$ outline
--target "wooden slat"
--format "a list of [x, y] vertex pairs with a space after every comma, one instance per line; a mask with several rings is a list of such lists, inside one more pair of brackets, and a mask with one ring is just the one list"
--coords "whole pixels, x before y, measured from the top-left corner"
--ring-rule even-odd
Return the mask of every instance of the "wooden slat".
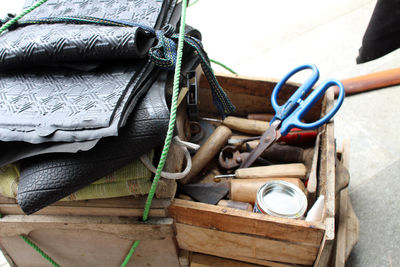
[[214, 266], [223, 267], [258, 267], [261, 265], [258, 265], [247, 263], [219, 257], [203, 254], [197, 253], [193, 253], [191, 262], [190, 267], [216, 267]]
[[[319, 195], [325, 195], [324, 212], [324, 222], [326, 229], [323, 241], [320, 248], [317, 259], [314, 264], [314, 266], [327, 266], [331, 260], [332, 250], [334, 246], [335, 232], [335, 157], [336, 159], [335, 151], [334, 126], [332, 122], [329, 122], [322, 127], [321, 144], [321, 152], [319, 168], [319, 175], [320, 179], [319, 184]], [[334, 103], [333, 99], [333, 90], [331, 87], [327, 92], [324, 98], [322, 110], [325, 112], [321, 116], [325, 115], [326, 111], [328, 111], [332, 108]]]
[[[120, 266], [130, 249], [133, 241], [120, 238], [114, 235], [95, 231], [63, 230], [43, 229], [32, 232], [28, 237], [58, 263], [62, 266], [84, 267], [113, 266]], [[178, 259], [175, 244], [175, 240], [171, 237], [160, 240], [142, 240], [128, 263], [127, 267], [144, 266], [164, 266], [179, 267]], [[10, 266], [47, 266], [51, 267], [51, 264], [32, 248], [27, 244], [18, 236], [11, 237], [1, 237], [0, 241], [4, 246], [5, 251], [15, 260], [15, 265]]]
[[122, 238], [133, 240], [160, 239], [173, 236], [173, 220], [169, 218], [153, 218], [145, 222], [140, 222], [138, 218], [130, 217], [116, 217], [94, 216], [61, 216], [39, 215], [7, 215], [0, 219], [0, 237], [12, 236], [24, 234], [27, 235], [32, 231], [44, 229], [71, 230], [89, 230], [114, 234]]
[[[249, 113], [275, 113], [275, 112], [270, 104], [271, 94], [278, 81], [279, 80], [256, 77], [232, 75], [232, 74], [217, 73], [216, 76], [219, 83], [230, 98], [232, 102], [237, 108], [237, 114], [247, 115]], [[211, 110], [216, 111], [215, 107], [212, 103], [211, 99], [212, 99], [208, 83], [203, 74], [199, 83], [200, 91], [199, 89], [200, 108], [203, 110]], [[278, 103], [283, 104], [300, 84], [288, 82], [282, 88], [278, 95]], [[317, 104], [309, 111], [305, 117], [306, 121], [314, 121], [320, 117], [321, 109], [321, 100], [319, 100]], [[202, 90], [202, 88], [207, 88], [207, 90]]]
[[318, 134], [315, 142], [314, 151], [311, 167], [310, 173], [309, 174], [309, 178], [307, 184], [307, 193], [308, 205], [308, 209], [310, 209], [314, 203], [316, 199], [317, 188], [318, 180], [318, 167], [319, 159], [320, 139], [320, 134]]
[[[127, 197], [123, 197], [104, 199], [96, 199], [76, 201], [58, 201], [50, 206], [62, 206], [83, 207], [100, 207], [131, 208], [143, 208], [145, 204], [147, 198], [146, 196], [137, 198], [129, 196]], [[169, 206], [171, 202], [170, 199], [154, 199], [151, 207], [156, 209], [159, 208], [161, 209]], [[17, 203], [15, 199], [2, 196], [0, 196], [0, 203], [5, 204], [15, 204]]]
[[177, 240], [180, 248], [192, 251], [249, 262], [270, 266], [286, 266], [277, 262], [287, 263], [291, 263], [309, 265], [313, 263], [317, 255], [318, 249], [317, 247], [307, 245], [275, 240], [240, 234], [231, 233], [178, 223], [176, 223], [177, 233]]
[[[60, 206], [52, 205], [42, 209], [35, 213], [35, 215], [59, 215], [82, 216], [126, 216], [139, 217], [143, 215], [143, 209], [136, 208], [138, 209], [123, 207], [125, 208], [103, 207], [91, 207], [69, 206]], [[19, 205], [15, 204], [0, 204], [0, 213], [4, 215], [22, 215], [24, 214]], [[151, 217], [167, 217], [167, 213], [165, 209], [151, 209], [149, 215]]]
[[319, 247], [324, 233], [324, 227], [322, 224], [306, 222], [301, 220], [296, 220], [280, 218], [241, 210], [195, 202], [178, 199], [175, 199], [172, 205], [168, 208], [170, 214], [178, 223], [182, 223], [230, 232], [256, 235], [260, 237], [265, 237], [295, 242], [312, 246]]

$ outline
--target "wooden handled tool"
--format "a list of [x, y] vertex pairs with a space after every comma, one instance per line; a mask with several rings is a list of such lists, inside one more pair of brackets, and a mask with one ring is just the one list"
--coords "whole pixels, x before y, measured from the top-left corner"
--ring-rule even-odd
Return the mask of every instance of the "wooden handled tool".
[[240, 179], [246, 179], [269, 178], [284, 177], [291, 178], [295, 178], [306, 179], [306, 168], [304, 164], [300, 163], [293, 163], [291, 164], [283, 164], [266, 166], [245, 168], [241, 169], [237, 169], [234, 174], [222, 175], [215, 176], [215, 178], [225, 178], [234, 177]]
[[210, 137], [206, 141], [195, 154], [192, 159], [192, 167], [190, 171], [186, 177], [179, 181], [183, 184], [191, 183], [195, 182], [195, 177], [220, 150], [227, 142], [233, 132], [227, 127], [222, 125], [217, 127]]
[[255, 120], [268, 121], [268, 122], [272, 120], [274, 116], [273, 114], [261, 113], [256, 113], [254, 114], [248, 114], [247, 118], [250, 119]]
[[256, 198], [257, 193], [260, 187], [267, 182], [274, 180], [281, 180], [289, 182], [294, 184], [299, 187], [305, 193], [305, 188], [303, 183], [300, 179], [296, 178], [265, 178], [263, 179], [232, 179], [230, 182], [230, 200], [238, 201], [243, 202], [254, 203]]
[[202, 118], [202, 120], [213, 122], [217, 122], [222, 124], [230, 128], [230, 129], [245, 133], [256, 135], [262, 135], [269, 127], [269, 123], [267, 122], [257, 120], [253, 120], [237, 117], [231, 116], [227, 116], [223, 121], [215, 119], [207, 118]]
[[[288, 163], [303, 163], [307, 166], [311, 166], [311, 162], [313, 157], [313, 153], [314, 149], [305, 149], [298, 147], [294, 146], [277, 144], [273, 144], [273, 145], [262, 153], [261, 156], [265, 159], [277, 162]], [[258, 145], [259, 141], [254, 140], [241, 145], [240, 150], [245, 151], [249, 149], [252, 150]]]
[[[350, 95], [359, 93], [370, 90], [382, 88], [395, 85], [400, 84], [400, 68], [396, 68], [392, 69], [379, 72], [369, 74], [347, 79], [341, 80], [342, 83], [345, 89], [346, 95]], [[339, 89], [335, 86], [335, 97], [337, 97]]]

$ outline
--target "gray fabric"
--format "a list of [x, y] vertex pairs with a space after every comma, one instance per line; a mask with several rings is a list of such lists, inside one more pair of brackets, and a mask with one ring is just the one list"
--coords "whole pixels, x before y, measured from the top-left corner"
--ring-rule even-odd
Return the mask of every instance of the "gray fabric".
[[[141, 30], [136, 27], [119, 27], [109, 26], [66, 24], [39, 24], [21, 27], [6, 33], [0, 39], [0, 68], [11, 67], [18, 67], [22, 64], [41, 64], [51, 62], [62, 62], [113, 59], [135, 58], [143, 57], [150, 45], [150, 38], [143, 35]], [[166, 11], [162, 0], [136, 0], [132, 1], [128, 0], [109, 1], [97, 0], [76, 1], [60, 0], [48, 0], [48, 1], [21, 19], [20, 23], [32, 19], [38, 19], [46, 17], [75, 16], [90, 16], [102, 19], [122, 20], [137, 23], [154, 29], [160, 24], [159, 18], [163, 21]], [[25, 7], [31, 6], [36, 0], [26, 0]], [[140, 42], [135, 41], [140, 34]]]
[[[89, 25], [57, 24], [52, 25], [42, 24], [21, 27], [0, 36], [0, 68], [8, 68], [19, 67], [18, 71], [0, 72], [0, 141], [22, 141], [34, 144], [49, 142], [80, 142], [118, 135], [118, 129], [123, 126], [126, 119], [136, 103], [138, 98], [146, 92], [146, 80], [153, 67], [145, 58], [140, 61], [136, 43], [153, 44], [149, 38], [141, 34], [139, 42], [135, 39], [138, 32], [137, 28]], [[155, 0], [149, 1], [134, 0], [106, 1], [98, 0], [82, 1], [50, 0], [23, 18], [26, 20], [40, 17], [83, 15], [109, 19], [119, 19], [138, 23], [157, 28], [170, 18], [174, 5], [166, 1]], [[104, 61], [111, 58], [136, 58], [129, 61]], [[23, 70], [24, 66], [36, 66], [34, 69]], [[26, 7], [36, 1], [27, 0]], [[90, 63], [90, 60], [101, 60], [101, 61]]]

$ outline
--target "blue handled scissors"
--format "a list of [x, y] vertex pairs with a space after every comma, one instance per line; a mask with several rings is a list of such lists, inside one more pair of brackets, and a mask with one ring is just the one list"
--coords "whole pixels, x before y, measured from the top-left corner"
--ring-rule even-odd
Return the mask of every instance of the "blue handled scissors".
[[[319, 72], [316, 66], [312, 64], [306, 64], [298, 67], [289, 72], [275, 87], [272, 93], [271, 99], [271, 103], [276, 113], [270, 123], [270, 127], [264, 132], [257, 147], [251, 152], [246, 161], [243, 161], [239, 168], [247, 168], [267, 149], [277, 140], [282, 136], [284, 136], [294, 127], [306, 130], [316, 129], [326, 123], [336, 114], [343, 102], [345, 94], [344, 87], [340, 81], [333, 79], [326, 80], [309, 94], [305, 99], [303, 99], [316, 83], [319, 78]], [[301, 121], [305, 115], [317, 102], [331, 86], [339, 86], [339, 93], [337, 101], [333, 108], [322, 118], [312, 123], [305, 123]], [[312, 73], [305, 83], [301, 85], [287, 101], [284, 105], [278, 105], [277, 100], [278, 93], [290, 77], [299, 72], [306, 69], [311, 69]]]

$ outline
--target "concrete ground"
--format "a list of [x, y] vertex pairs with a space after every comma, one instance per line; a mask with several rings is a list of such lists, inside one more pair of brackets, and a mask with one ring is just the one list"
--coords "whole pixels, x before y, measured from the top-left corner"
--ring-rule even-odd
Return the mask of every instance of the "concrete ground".
[[[200, 0], [188, 9], [187, 22], [201, 31], [203, 35], [203, 44], [210, 57], [227, 65], [240, 74], [245, 75], [267, 77], [279, 79], [296, 66], [306, 63], [315, 63], [320, 71], [321, 79], [330, 78], [344, 79], [400, 66], [400, 49], [381, 58], [358, 66], [355, 61], [361, 41], [377, 0], [340, 0], [332, 1], [302, 0], [271, 1], [261, 0], [246, 1], [232, 0]], [[400, 140], [397, 134], [400, 129], [399, 105], [400, 101], [399, 86], [393, 87], [347, 97], [341, 109], [335, 117], [335, 136], [339, 145], [346, 138], [350, 138], [351, 143], [350, 160], [350, 193], [354, 209], [360, 221], [360, 238], [348, 261], [347, 266], [400, 266], [400, 213], [396, 204], [400, 202], [400, 184], [397, 180], [400, 176]], [[3, 0], [0, 9], [0, 14], [18, 10], [23, 0]], [[293, 81], [301, 82], [304, 76], [295, 76]], [[226, 71], [215, 64], [215, 71], [226, 72]]]

